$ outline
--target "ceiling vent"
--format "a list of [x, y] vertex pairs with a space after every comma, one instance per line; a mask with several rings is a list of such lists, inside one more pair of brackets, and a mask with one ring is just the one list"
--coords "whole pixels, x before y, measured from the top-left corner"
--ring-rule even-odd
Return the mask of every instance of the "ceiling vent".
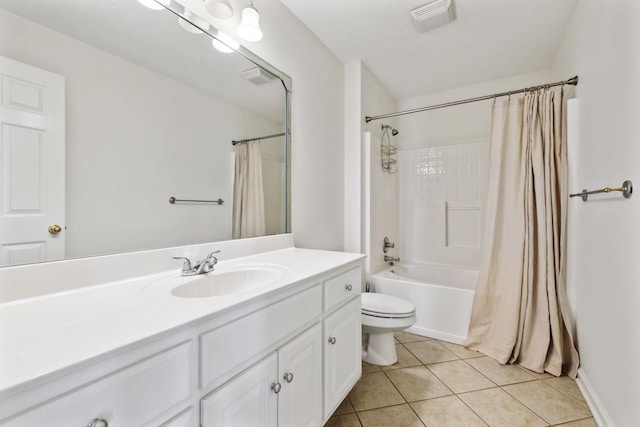
[[433, 1], [414, 9], [409, 12], [413, 19], [416, 29], [420, 34], [450, 23], [455, 19], [455, 14], [453, 2], [452, 0], [433, 0]]
[[249, 69], [240, 73], [243, 78], [257, 85], [267, 83], [277, 78], [272, 74], [265, 70], [259, 67], [254, 67], [256, 68]]

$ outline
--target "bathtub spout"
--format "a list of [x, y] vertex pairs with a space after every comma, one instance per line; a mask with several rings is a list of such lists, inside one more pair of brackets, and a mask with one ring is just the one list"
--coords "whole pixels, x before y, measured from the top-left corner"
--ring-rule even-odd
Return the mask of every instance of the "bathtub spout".
[[400, 258], [398, 257], [394, 257], [386, 255], [384, 257], [384, 261], [387, 262], [394, 262], [392, 263], [400, 262]]

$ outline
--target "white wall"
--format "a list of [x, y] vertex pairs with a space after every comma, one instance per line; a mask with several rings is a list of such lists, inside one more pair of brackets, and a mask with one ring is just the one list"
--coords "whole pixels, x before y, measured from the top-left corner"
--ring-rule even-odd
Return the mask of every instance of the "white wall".
[[[427, 146], [444, 145], [464, 141], [486, 139], [489, 134], [491, 113], [491, 100], [427, 111], [398, 117], [398, 126], [402, 128], [400, 143], [400, 149], [406, 149], [417, 148]], [[435, 93], [398, 100], [398, 106], [400, 110], [405, 110], [470, 98], [506, 91], [549, 82], [549, 72], [545, 70], [462, 87]]]
[[[398, 173], [391, 174], [382, 170], [381, 163], [380, 148], [382, 133], [382, 123], [396, 128], [396, 119], [376, 120], [364, 125], [364, 116], [373, 116], [396, 111], [397, 105], [395, 99], [366, 66], [362, 64], [362, 110], [363, 114], [360, 118], [364, 131], [370, 131], [370, 145], [367, 150], [370, 154], [369, 159], [365, 159], [369, 164], [369, 175], [363, 179], [368, 179], [370, 188], [368, 199], [369, 220], [368, 229], [369, 247], [366, 252], [369, 257], [367, 264], [370, 270], [366, 272], [367, 275], [377, 272], [389, 265], [384, 262], [383, 243], [384, 237], [388, 236], [391, 241], [398, 241], [397, 225], [398, 209], [397, 203], [398, 189]], [[390, 249], [388, 255], [397, 257], [397, 249]], [[397, 144], [397, 137], [391, 136], [391, 144]]]
[[[640, 235], [637, 231], [640, 214], [640, 199], [636, 194], [628, 201], [616, 194], [590, 198], [587, 204], [576, 198], [569, 202], [575, 211], [569, 224], [570, 242], [579, 252], [569, 259], [574, 259], [578, 345], [582, 361], [579, 376], [597, 407], [595, 415], [600, 425], [635, 426], [640, 418], [640, 376], [637, 366], [640, 355], [640, 272]], [[579, 108], [577, 156], [579, 163], [568, 159], [579, 186], [569, 191], [620, 185], [626, 178], [639, 183], [640, 145], [640, 105], [637, 98], [640, 92], [640, 3], [635, 0], [583, 0], [578, 3], [571, 23], [551, 71], [555, 80], [578, 74], [580, 79], [576, 91]]]
[[[474, 268], [479, 268], [480, 251], [484, 218], [484, 203], [488, 178], [488, 163], [491, 104], [491, 100], [400, 116], [397, 117], [398, 129], [400, 187], [398, 191], [399, 223], [399, 251], [402, 258], [413, 262], [446, 264]], [[400, 100], [398, 109], [406, 110], [512, 90], [549, 82], [549, 71], [542, 71]]]
[[363, 171], [362, 110], [362, 63], [358, 59], [345, 64], [345, 145], [344, 156], [345, 162], [344, 225], [345, 229], [344, 242], [344, 250], [359, 253], [366, 253], [366, 247], [367, 235], [364, 228], [364, 217], [366, 210], [363, 183]]
[[[205, 95], [185, 85], [3, 11], [0, 15], [0, 54], [61, 75], [66, 78], [67, 192], [66, 244], [68, 257], [93, 255], [229, 239], [231, 226], [232, 175], [230, 171], [231, 140], [243, 136], [253, 128], [256, 135], [280, 131], [279, 125]], [[181, 198], [208, 199], [224, 198], [226, 205], [169, 205], [168, 200], [171, 195]]]

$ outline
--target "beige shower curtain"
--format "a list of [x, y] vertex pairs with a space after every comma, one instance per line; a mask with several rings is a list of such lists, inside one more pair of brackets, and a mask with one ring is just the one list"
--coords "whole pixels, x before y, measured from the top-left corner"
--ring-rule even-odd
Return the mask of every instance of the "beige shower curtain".
[[540, 373], [545, 371], [557, 376], [564, 372], [575, 378], [579, 361], [573, 341], [565, 288], [566, 240], [567, 165], [566, 146], [563, 136], [562, 109], [562, 93], [547, 89], [525, 94], [524, 98], [493, 103], [490, 148], [490, 171], [481, 266], [466, 346], [489, 355], [502, 363], [515, 363]]
[[235, 145], [235, 166], [232, 223], [232, 239], [261, 236], [265, 234], [265, 224], [264, 201], [262, 164], [260, 141], [239, 144]]

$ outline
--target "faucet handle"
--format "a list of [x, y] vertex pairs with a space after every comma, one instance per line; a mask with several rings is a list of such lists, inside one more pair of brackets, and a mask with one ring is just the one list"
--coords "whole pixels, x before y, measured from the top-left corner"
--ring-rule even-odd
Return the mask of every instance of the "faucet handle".
[[172, 260], [183, 260], [183, 265], [182, 272], [189, 272], [193, 270], [191, 263], [191, 261], [186, 257], [173, 257]]
[[386, 253], [387, 253], [389, 248], [395, 248], [395, 242], [389, 241], [391, 240], [387, 237], [389, 236], [385, 236], [383, 243], [383, 252]]
[[213, 255], [220, 252], [220, 249], [209, 254], [194, 267], [196, 270], [196, 274], [200, 274], [207, 273], [213, 270], [218, 261], [218, 259]]
[[202, 263], [211, 263], [214, 265], [218, 262], [217, 257], [213, 256], [216, 254], [221, 252], [219, 249], [208, 254], [201, 262]]

